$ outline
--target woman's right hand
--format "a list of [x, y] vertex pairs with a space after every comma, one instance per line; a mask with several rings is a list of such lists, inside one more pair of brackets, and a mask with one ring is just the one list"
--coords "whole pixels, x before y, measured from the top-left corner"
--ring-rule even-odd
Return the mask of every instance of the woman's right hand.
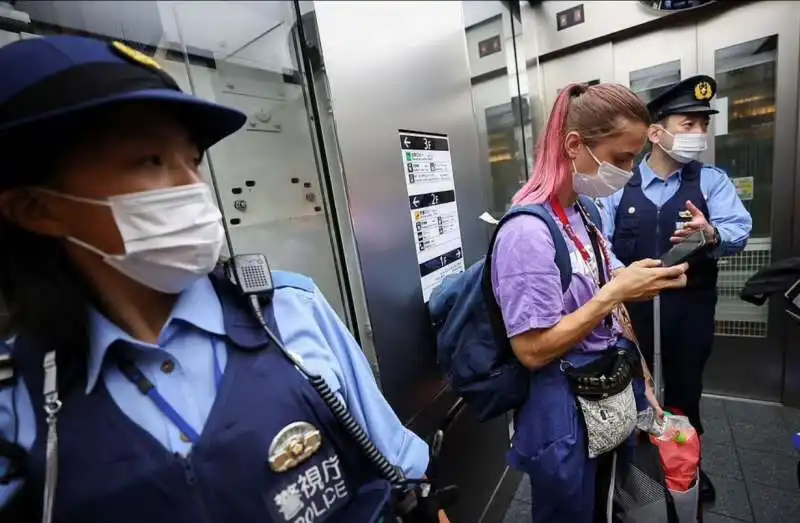
[[662, 267], [662, 261], [651, 259], [643, 259], [635, 262], [625, 268], [618, 270], [613, 278], [605, 287], [614, 297], [618, 302], [648, 300], [659, 294], [662, 290], [684, 288], [687, 282], [685, 273], [688, 268], [686, 263], [670, 267]]

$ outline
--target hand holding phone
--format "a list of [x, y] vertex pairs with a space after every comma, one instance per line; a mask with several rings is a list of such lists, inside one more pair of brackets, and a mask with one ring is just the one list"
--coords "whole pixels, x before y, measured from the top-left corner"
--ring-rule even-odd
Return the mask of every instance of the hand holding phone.
[[664, 267], [669, 267], [689, 261], [695, 255], [705, 247], [707, 242], [705, 234], [702, 230], [698, 230], [693, 233], [676, 244], [666, 253], [660, 258]]
[[689, 264], [680, 263], [671, 267], [664, 267], [660, 260], [644, 259], [635, 262], [627, 267], [620, 269], [613, 279], [599, 291], [607, 296], [617, 303], [622, 302], [648, 300], [665, 290], [684, 288], [687, 282], [685, 274]]

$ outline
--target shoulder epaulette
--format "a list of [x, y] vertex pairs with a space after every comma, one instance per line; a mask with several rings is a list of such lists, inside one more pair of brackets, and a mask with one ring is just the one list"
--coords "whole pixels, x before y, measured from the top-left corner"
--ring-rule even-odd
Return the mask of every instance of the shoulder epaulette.
[[315, 292], [316, 287], [312, 279], [306, 276], [296, 273], [281, 271], [272, 271], [273, 283], [275, 289], [284, 288], [295, 288], [310, 293]]
[[702, 171], [707, 169], [715, 171], [721, 174], [726, 177], [728, 177], [728, 175], [726, 171], [715, 165], [707, 164], [703, 164], [701, 169], [701, 173]]

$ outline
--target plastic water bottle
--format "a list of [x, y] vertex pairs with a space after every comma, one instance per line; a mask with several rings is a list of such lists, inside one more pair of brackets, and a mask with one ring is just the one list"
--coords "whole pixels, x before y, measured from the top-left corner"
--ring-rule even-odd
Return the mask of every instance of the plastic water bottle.
[[666, 418], [659, 420], [655, 418], [655, 413], [651, 406], [645, 409], [645, 410], [638, 412], [636, 426], [639, 430], [647, 432], [657, 437], [661, 436], [663, 434], [666, 424], [665, 422]]
[[649, 432], [655, 423], [654, 411], [653, 411], [652, 407], [647, 407], [646, 409], [638, 412], [636, 425], [637, 429], [642, 431]]

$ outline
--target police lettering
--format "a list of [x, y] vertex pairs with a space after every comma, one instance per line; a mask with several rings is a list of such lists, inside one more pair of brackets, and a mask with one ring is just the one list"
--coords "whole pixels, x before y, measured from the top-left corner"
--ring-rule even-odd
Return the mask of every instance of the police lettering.
[[313, 497], [316, 492], [325, 488], [320, 470], [316, 464], [307, 470], [305, 474], [301, 475], [298, 481], [299, 487], [306, 499]]
[[348, 497], [349, 493], [341, 470], [338, 455], [332, 455], [318, 464], [310, 466], [298, 476], [296, 480], [290, 484], [274, 497], [274, 502], [285, 521], [295, 523], [306, 523], [319, 522], [326, 518], [329, 512], [336, 510], [336, 506]]
[[323, 471], [324, 477], [324, 482], [328, 483], [332, 481], [338, 480], [342, 478], [341, 471], [339, 465], [339, 460], [338, 455], [334, 455], [322, 462]]

